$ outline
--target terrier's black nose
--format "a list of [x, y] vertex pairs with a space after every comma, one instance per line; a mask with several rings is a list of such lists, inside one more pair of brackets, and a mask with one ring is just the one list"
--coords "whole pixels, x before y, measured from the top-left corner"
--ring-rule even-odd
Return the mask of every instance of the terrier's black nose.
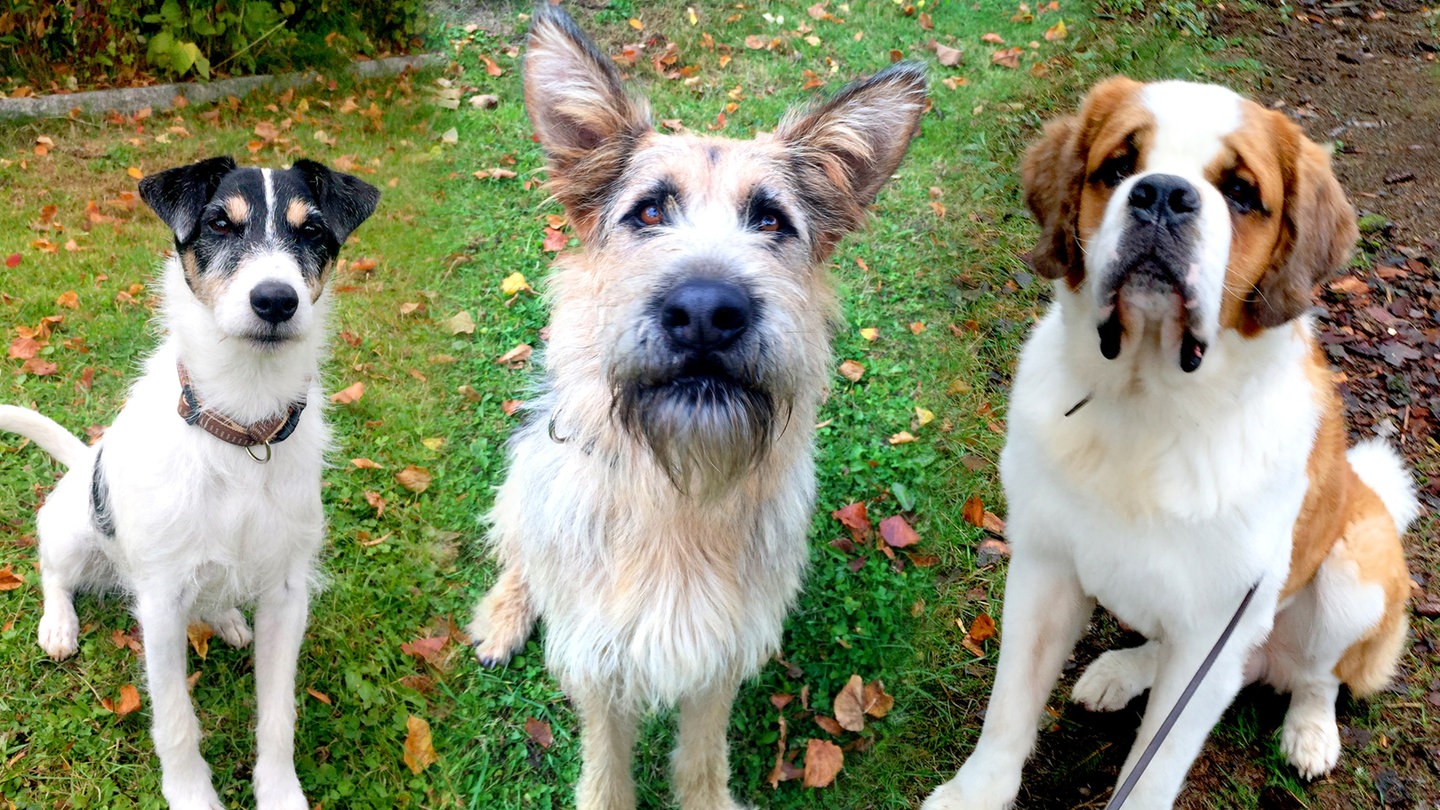
[[677, 347], [695, 351], [711, 351], [723, 349], [735, 341], [751, 324], [753, 308], [749, 294], [735, 284], [708, 279], [694, 279], [679, 284], [666, 295], [660, 306], [661, 327]]
[[278, 281], [270, 280], [259, 283], [251, 290], [250, 297], [251, 307], [258, 317], [271, 324], [279, 324], [291, 318], [297, 310], [299, 301], [297, 293], [291, 285]]
[[1194, 218], [1201, 202], [1199, 193], [1191, 183], [1177, 176], [1164, 174], [1153, 174], [1138, 180], [1129, 192], [1128, 202], [1132, 215], [1141, 221], [1167, 226], [1179, 225]]

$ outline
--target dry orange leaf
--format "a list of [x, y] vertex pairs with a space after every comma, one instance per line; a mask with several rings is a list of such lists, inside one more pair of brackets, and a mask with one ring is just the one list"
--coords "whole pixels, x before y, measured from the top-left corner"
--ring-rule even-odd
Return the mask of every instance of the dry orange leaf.
[[865, 370], [862, 364], [852, 360], [846, 360], [839, 365], [839, 372], [842, 377], [852, 382], [857, 382], [862, 378]]
[[311, 696], [318, 700], [326, 705], [333, 705], [332, 699], [328, 695], [308, 686], [305, 691]]
[[994, 32], [990, 32], [982, 35], [981, 40], [984, 42], [995, 44], [1004, 44], [1004, 38]]
[[942, 66], [951, 67], [958, 65], [963, 57], [963, 51], [952, 47], [937, 43], [935, 47], [937, 60]]
[[74, 290], [67, 290], [58, 297], [56, 301], [57, 306], [73, 309], [78, 309], [79, 306], [78, 295]]
[[404, 762], [414, 774], [418, 775], [439, 759], [433, 744], [433, 742], [428, 721], [410, 714], [407, 720], [407, 736], [404, 743], [403, 754]]
[[808, 741], [805, 758], [803, 783], [805, 787], [820, 788], [829, 786], [843, 767], [844, 755], [840, 747], [828, 741], [813, 738]]
[[825, 731], [833, 736], [841, 736], [844, 732], [844, 728], [834, 719], [830, 717], [822, 715], [816, 715], [814, 718], [815, 723]]
[[533, 347], [527, 344], [519, 344], [496, 359], [495, 363], [506, 365], [514, 368], [518, 368], [530, 359], [533, 353]]
[[982, 642], [991, 638], [996, 634], [996, 626], [993, 619], [987, 613], [982, 613], [977, 615], [971, 624], [968, 634], [970, 638], [978, 642]]
[[418, 494], [423, 492], [429, 487], [433, 480], [433, 476], [427, 469], [414, 465], [408, 465], [395, 475], [396, 480], [406, 489]]
[[364, 386], [363, 382], [358, 381], [337, 392], [330, 397], [330, 402], [341, 405], [348, 405], [360, 400], [364, 392]]
[[24, 577], [13, 571], [11, 565], [5, 565], [0, 571], [0, 591], [6, 591], [18, 589], [24, 585], [25, 581]]
[[865, 713], [877, 719], [885, 717], [894, 706], [894, 698], [886, 693], [881, 681], [877, 680], [865, 685], [863, 692], [862, 705]]
[[1015, 69], [1019, 69], [1019, 58], [1023, 51], [1020, 47], [1013, 47], [1012, 48], [999, 50], [992, 53], [991, 60], [993, 64], [1008, 68]]
[[915, 436], [907, 431], [902, 431], [889, 437], [888, 441], [892, 445], [896, 445], [914, 442], [916, 440]]
[[115, 701], [105, 697], [101, 702], [103, 707], [119, 716], [125, 716], [138, 710], [142, 704], [137, 688], [131, 684], [127, 684], [121, 687], [119, 699]]
[[968, 523], [977, 527], [983, 527], [984, 521], [984, 511], [983, 503], [978, 496], [970, 496], [964, 503], [962, 507], [962, 518]]
[[857, 732], [862, 731], [865, 725], [863, 703], [863, 681], [857, 673], [850, 678], [834, 699], [833, 706], [835, 718], [841, 727], [847, 730]]
[[133, 179], [138, 180], [143, 179], [144, 175], [143, 171], [137, 167], [132, 166], [132, 167], [127, 168], [127, 175]]
[[362, 469], [381, 469], [382, 467], [376, 462], [368, 458], [362, 457], [351, 459], [351, 463], [357, 468]]

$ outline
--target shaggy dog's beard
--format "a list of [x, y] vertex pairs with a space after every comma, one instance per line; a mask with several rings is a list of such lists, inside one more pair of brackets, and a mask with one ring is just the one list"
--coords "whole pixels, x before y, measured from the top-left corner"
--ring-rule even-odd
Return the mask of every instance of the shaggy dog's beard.
[[768, 392], [720, 376], [683, 377], [657, 386], [634, 382], [618, 386], [613, 408], [621, 424], [632, 436], [646, 445], [678, 490], [703, 498], [724, 491], [764, 458], [771, 445], [777, 404]]

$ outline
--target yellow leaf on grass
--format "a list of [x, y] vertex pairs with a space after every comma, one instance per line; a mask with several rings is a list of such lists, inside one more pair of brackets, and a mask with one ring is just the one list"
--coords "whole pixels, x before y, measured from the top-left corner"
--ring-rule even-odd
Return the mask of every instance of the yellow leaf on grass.
[[867, 341], [873, 341], [877, 339], [879, 335], [878, 329], [873, 327], [868, 327], [858, 330], [861, 337]]
[[213, 634], [212, 628], [204, 622], [193, 622], [187, 626], [187, 637], [191, 646], [202, 660], [206, 660], [208, 653], [208, 642]]
[[445, 439], [442, 437], [428, 437], [421, 440], [422, 445], [433, 451], [439, 451], [445, 444]]
[[439, 759], [433, 744], [429, 722], [411, 714], [407, 720], [407, 736], [404, 743], [403, 756], [404, 762], [414, 774], [418, 775]]
[[913, 442], [917, 439], [907, 431], [902, 431], [889, 437], [889, 443], [892, 445], [896, 445]]
[[1066, 38], [1068, 33], [1065, 23], [1062, 19], [1044, 32], [1044, 38], [1048, 41], [1057, 41]]
[[933, 411], [916, 405], [915, 410], [918, 426], [924, 427], [935, 419], [935, 415]]
[[145, 176], [141, 169], [132, 166], [127, 169], [127, 175], [133, 179], [138, 180], [142, 179]]
[[508, 297], [515, 295], [522, 291], [531, 289], [524, 274], [520, 272], [515, 272], [506, 277], [501, 283], [501, 288], [502, 294]]

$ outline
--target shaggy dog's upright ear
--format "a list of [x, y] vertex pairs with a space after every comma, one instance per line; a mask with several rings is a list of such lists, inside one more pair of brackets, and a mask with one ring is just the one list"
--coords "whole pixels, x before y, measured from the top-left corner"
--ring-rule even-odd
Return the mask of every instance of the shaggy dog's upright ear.
[[582, 33], [568, 14], [544, 1], [534, 9], [524, 64], [524, 95], [529, 118], [549, 161], [550, 189], [566, 209], [582, 240], [592, 234], [611, 187], [618, 181], [638, 140], [652, 129], [648, 102], [627, 93], [612, 60]]
[[1299, 127], [1282, 114], [1269, 111], [1280, 148], [1285, 185], [1281, 240], [1272, 264], [1258, 280], [1246, 303], [1247, 319], [1254, 329], [1276, 327], [1304, 313], [1312, 303], [1313, 284], [1345, 267], [1359, 234], [1354, 210], [1331, 169], [1329, 154], [1303, 134]]
[[334, 235], [337, 243], [343, 243], [348, 236], [376, 210], [380, 196], [378, 189], [354, 176], [333, 171], [318, 162], [302, 159], [295, 162], [292, 168], [299, 172], [314, 198], [327, 225]]
[[207, 159], [194, 164], [166, 170], [143, 178], [139, 184], [139, 195], [173, 231], [178, 245], [188, 242], [194, 235], [201, 211], [214, 194], [224, 176], [237, 167], [234, 160], [227, 156]]
[[866, 209], [898, 166], [919, 127], [919, 120], [927, 104], [924, 66], [914, 63], [899, 63], [868, 78], [851, 83], [833, 97], [818, 105], [790, 111], [773, 134], [791, 150], [790, 164], [820, 235], [819, 244], [826, 252], [843, 235], [863, 223]]

